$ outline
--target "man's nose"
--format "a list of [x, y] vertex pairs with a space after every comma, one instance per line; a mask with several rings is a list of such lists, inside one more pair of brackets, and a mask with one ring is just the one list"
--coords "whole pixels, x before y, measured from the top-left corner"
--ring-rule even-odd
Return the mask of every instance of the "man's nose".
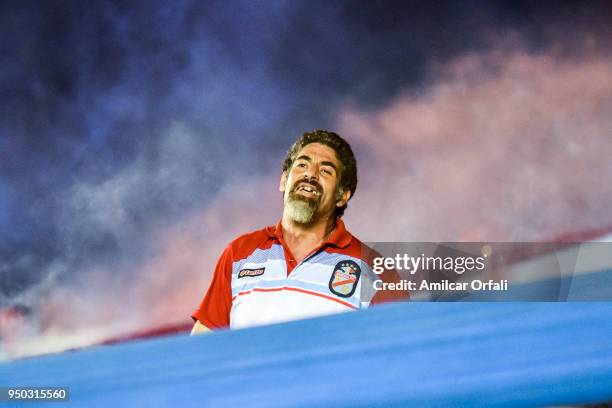
[[306, 178], [310, 179], [313, 178], [318, 179], [318, 166], [317, 164], [313, 164], [309, 166], [308, 166], [305, 172], [305, 174]]

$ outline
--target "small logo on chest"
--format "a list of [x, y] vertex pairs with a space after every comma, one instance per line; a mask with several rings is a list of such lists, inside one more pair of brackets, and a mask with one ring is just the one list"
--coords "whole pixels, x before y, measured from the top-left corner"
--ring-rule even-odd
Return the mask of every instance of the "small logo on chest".
[[330, 291], [338, 296], [347, 298], [353, 295], [357, 287], [361, 272], [360, 266], [355, 262], [351, 260], [345, 260], [336, 264], [330, 279], [329, 286]]
[[245, 277], [254, 277], [263, 275], [265, 271], [265, 266], [264, 268], [250, 269], [243, 269], [239, 271], [238, 275], [238, 279]]

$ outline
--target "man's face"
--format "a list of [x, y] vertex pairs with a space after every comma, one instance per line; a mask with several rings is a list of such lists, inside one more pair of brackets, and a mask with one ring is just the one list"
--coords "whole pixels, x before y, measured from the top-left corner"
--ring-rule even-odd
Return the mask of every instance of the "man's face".
[[279, 190], [284, 193], [284, 209], [292, 220], [304, 224], [308, 224], [317, 219], [327, 219], [333, 215], [335, 208], [343, 206], [348, 200], [350, 196], [349, 190], [339, 195], [339, 190], [341, 165], [333, 149], [320, 143], [312, 143], [307, 145], [297, 154], [292, 166], [289, 170], [282, 175]]

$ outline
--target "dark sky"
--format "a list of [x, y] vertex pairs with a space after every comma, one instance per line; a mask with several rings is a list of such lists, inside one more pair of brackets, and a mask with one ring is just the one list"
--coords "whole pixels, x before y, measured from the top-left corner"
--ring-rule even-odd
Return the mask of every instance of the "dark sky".
[[[0, 273], [0, 307], [22, 302], [36, 309], [55, 286], [93, 272], [121, 278], [160, 250], [152, 236], [179, 224], [199, 211], [204, 211], [237, 180], [247, 182], [277, 172], [285, 151], [298, 135], [309, 129], [338, 127], [346, 107], [363, 114], [379, 112], [398, 98], [425, 95], [438, 83], [443, 69], [464, 57], [509, 49], [529, 55], [550, 54], [555, 62], [610, 57], [612, 9], [609, 2], [507, 1], [406, 2], [365, 1], [110, 1], [88, 2], [66, 1], [6, 1], [0, 5]], [[356, 145], [367, 162], [376, 159], [364, 143]], [[241, 234], [241, 223], [236, 223], [227, 236]], [[386, 133], [372, 135], [385, 144]], [[608, 98], [601, 105], [607, 114]], [[450, 238], [461, 239], [459, 231]], [[520, 231], [510, 237], [520, 239]]]

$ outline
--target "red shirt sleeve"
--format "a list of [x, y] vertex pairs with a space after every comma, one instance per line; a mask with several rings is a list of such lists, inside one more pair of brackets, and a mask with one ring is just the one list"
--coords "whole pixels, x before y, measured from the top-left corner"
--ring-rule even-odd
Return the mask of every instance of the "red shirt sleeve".
[[210, 329], [217, 329], [228, 328], [230, 323], [230, 313], [232, 304], [231, 287], [232, 266], [233, 260], [231, 247], [229, 245], [221, 255], [217, 263], [211, 283], [198, 309], [194, 311], [191, 317], [195, 320], [199, 321], [205, 326]]

